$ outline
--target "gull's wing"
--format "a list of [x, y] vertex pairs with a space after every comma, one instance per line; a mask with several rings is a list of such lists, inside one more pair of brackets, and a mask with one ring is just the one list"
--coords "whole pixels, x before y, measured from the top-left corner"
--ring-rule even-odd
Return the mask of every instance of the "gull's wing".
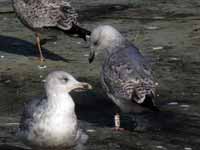
[[67, 30], [71, 28], [72, 24], [77, 24], [77, 18], [78, 16], [73, 7], [71, 7], [70, 3], [63, 0], [24, 0], [24, 3], [16, 0], [13, 5], [15, 9], [17, 14], [22, 22], [29, 27], [33, 28], [34, 29], [45, 27], [58, 27], [64, 30]]
[[154, 102], [155, 86], [151, 72], [150, 66], [143, 56], [141, 54], [137, 48], [131, 44], [128, 43], [125, 47], [118, 48], [117, 50], [112, 50], [115, 52], [111, 54], [111, 55], [107, 57], [104, 63], [102, 71], [103, 77], [103, 81], [106, 87], [107, 92], [118, 99], [125, 102], [127, 101], [131, 101], [140, 105], [147, 107], [150, 105], [149, 107], [153, 107], [154, 106]]
[[33, 99], [25, 103], [24, 106], [20, 122], [20, 127], [19, 125], [20, 130], [28, 130], [31, 124], [34, 123], [34, 114], [35, 112], [39, 113], [40, 109], [42, 111], [41, 105], [42, 107], [44, 102], [45, 103], [46, 103], [46, 99], [44, 98], [36, 98], [34, 99]]

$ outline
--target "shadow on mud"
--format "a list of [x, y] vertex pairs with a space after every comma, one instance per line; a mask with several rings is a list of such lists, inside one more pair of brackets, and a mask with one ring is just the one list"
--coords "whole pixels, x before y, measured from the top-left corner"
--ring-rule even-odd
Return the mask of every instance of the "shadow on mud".
[[[111, 128], [114, 127], [114, 116], [116, 112], [120, 112], [120, 113], [121, 117], [121, 126], [125, 128], [125, 129], [129, 131], [148, 132], [153, 132], [157, 133], [162, 134], [174, 135], [174, 137], [181, 137], [191, 135], [198, 137], [200, 136], [200, 129], [199, 116], [194, 114], [195, 115], [185, 114], [181, 113], [175, 110], [169, 110], [164, 106], [160, 106], [160, 112], [155, 112], [147, 111], [142, 113], [136, 114], [132, 113], [126, 114], [127, 113], [122, 113], [119, 109], [106, 95], [101, 92], [95, 91], [97, 92], [87, 92], [80, 95], [75, 95], [74, 98], [82, 101], [76, 105], [76, 112], [78, 119], [86, 121], [100, 127], [107, 127]], [[84, 103], [85, 99], [87, 101], [85, 105]]]
[[[3, 36], [1, 34], [0, 39], [0, 51], [13, 54], [28, 56], [33, 56], [37, 57], [38, 53], [38, 51], [35, 45], [29, 42], [19, 39], [13, 37]], [[70, 62], [71, 60], [66, 59], [59, 55], [55, 54], [48, 50], [43, 48], [42, 50], [45, 58], [48, 59], [54, 60], [55, 61], [59, 61]]]
[[30, 149], [25, 148], [12, 145], [6, 144], [1, 144], [0, 147], [1, 150], [28, 150]]

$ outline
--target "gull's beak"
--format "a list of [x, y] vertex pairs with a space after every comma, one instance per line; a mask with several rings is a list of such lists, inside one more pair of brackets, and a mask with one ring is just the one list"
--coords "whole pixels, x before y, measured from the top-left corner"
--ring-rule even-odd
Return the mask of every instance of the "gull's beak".
[[71, 89], [71, 92], [73, 90], [77, 92], [88, 90], [91, 90], [92, 88], [93, 87], [89, 84], [84, 82], [77, 82], [76, 85], [75, 83]]
[[95, 57], [95, 53], [94, 48], [91, 47], [90, 54], [88, 59], [89, 63], [92, 63]]

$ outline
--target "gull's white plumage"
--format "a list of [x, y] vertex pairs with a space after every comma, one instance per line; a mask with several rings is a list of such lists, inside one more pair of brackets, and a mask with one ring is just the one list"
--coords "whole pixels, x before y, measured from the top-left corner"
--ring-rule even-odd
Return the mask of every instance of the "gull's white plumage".
[[79, 128], [76, 115], [74, 109], [75, 105], [73, 100], [71, 96], [67, 93], [76, 88], [79, 88], [81, 84], [85, 86], [88, 83], [82, 83], [77, 81], [74, 77], [67, 73], [62, 71], [56, 71], [51, 73], [50, 73], [46, 79], [45, 87], [47, 98], [39, 99], [35, 99], [26, 104], [24, 110], [21, 120], [18, 134], [20, 138], [24, 141], [24, 143], [30, 146], [37, 147], [69, 147], [74, 146], [78, 144], [82, 144], [86, 142], [88, 137], [83, 131]]

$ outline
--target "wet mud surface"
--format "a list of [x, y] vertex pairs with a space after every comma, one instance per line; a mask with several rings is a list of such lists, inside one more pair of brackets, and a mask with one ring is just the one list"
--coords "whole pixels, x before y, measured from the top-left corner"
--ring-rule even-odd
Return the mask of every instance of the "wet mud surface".
[[83, 93], [72, 93], [77, 105], [76, 104], [77, 115], [84, 129], [88, 132], [89, 139], [85, 149], [92, 150], [131, 150], [135, 149], [142, 150], [154, 150], [158, 149], [171, 150], [198, 150], [200, 143], [200, 47], [200, 2], [197, 0], [178, 0], [174, 1], [170, 0], [157, 0], [103, 1], [72, 1], [80, 15], [80, 21], [83, 26], [90, 30], [101, 24], [108, 24], [115, 27], [128, 39], [133, 42], [152, 63], [152, 66], [156, 79], [159, 82], [157, 103], [162, 112], [156, 114], [149, 112], [133, 115], [122, 114], [122, 126], [126, 127], [126, 131], [122, 132], [115, 132], [112, 130], [113, 124], [113, 115], [117, 108], [105, 95], [101, 88], [99, 78], [99, 73], [102, 56], [98, 57], [94, 63], [90, 65], [88, 61], [89, 48], [87, 43], [75, 37], [70, 37], [59, 31], [49, 30], [48, 33], [43, 34], [43, 38], [53, 38], [54, 40], [43, 45], [43, 51], [45, 55], [46, 61], [41, 65], [38, 60], [38, 54], [35, 45], [34, 33], [23, 26], [16, 17], [8, 0], [0, 0], [0, 115], [0, 149], [6, 149], [17, 150], [26, 148], [17, 138], [15, 134], [24, 102], [35, 96], [39, 96], [43, 94], [43, 80], [48, 73], [54, 70], [64, 70], [72, 74], [81, 81], [86, 81], [93, 85], [94, 90]]

